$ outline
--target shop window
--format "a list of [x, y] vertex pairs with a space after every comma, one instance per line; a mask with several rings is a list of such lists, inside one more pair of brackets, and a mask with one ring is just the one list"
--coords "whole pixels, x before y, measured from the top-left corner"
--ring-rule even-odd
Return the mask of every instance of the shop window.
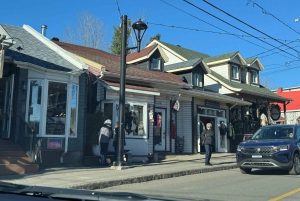
[[131, 105], [127, 104], [125, 107], [125, 125], [126, 135], [135, 136], [142, 136], [146, 135], [144, 121], [145, 123], [144, 116], [144, 106], [140, 105], [134, 105], [136, 104]]
[[48, 96], [46, 117], [46, 135], [64, 135], [65, 133], [66, 116], [67, 100], [67, 83], [51, 82], [49, 82], [48, 87]]
[[214, 116], [215, 116], [215, 110], [207, 109], [207, 115]]
[[224, 112], [225, 111], [219, 110], [217, 111], [216, 112], [216, 116], [221, 117], [225, 117]]
[[39, 130], [41, 122], [41, 109], [42, 109], [41, 105], [42, 101], [41, 102], [42, 96], [42, 86], [43, 88], [42, 81], [40, 80], [31, 80], [29, 84], [29, 93], [28, 112], [28, 116], [27, 121], [30, 126], [34, 126], [37, 135], [39, 134]]
[[239, 70], [238, 66], [234, 65], [232, 65], [231, 68], [231, 78], [234, 79], [239, 80]]
[[205, 114], [205, 109], [203, 108], [198, 108], [197, 113], [200, 114]]
[[202, 87], [203, 85], [202, 79], [202, 75], [198, 74], [195, 73], [193, 77], [193, 85], [198, 87]]
[[77, 132], [77, 111], [78, 111], [77, 107], [78, 103], [77, 104], [78, 96], [78, 87], [76, 85], [72, 85], [71, 103], [71, 108], [70, 125], [70, 136], [76, 136]]

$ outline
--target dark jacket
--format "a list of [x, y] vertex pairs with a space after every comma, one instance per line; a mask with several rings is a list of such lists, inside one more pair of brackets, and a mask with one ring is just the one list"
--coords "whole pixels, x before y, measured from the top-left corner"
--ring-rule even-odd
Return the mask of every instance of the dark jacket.
[[[118, 143], [119, 133], [119, 129], [117, 126], [114, 130], [114, 138], [113, 145], [115, 148], [118, 144], [117, 141]], [[126, 144], [125, 139], [125, 135], [124, 138], [124, 147]]]
[[214, 133], [211, 129], [209, 130], [205, 129], [207, 130], [204, 130], [201, 134], [200, 139], [201, 137], [201, 141], [204, 140], [204, 144], [214, 145], [215, 143], [215, 137]]

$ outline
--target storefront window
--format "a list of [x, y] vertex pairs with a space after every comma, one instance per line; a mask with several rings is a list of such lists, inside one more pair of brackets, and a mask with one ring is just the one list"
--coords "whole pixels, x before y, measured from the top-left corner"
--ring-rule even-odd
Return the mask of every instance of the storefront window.
[[104, 103], [104, 113], [107, 118], [111, 120], [113, 120], [113, 103]]
[[224, 112], [224, 111], [219, 110], [217, 111], [216, 112], [216, 116], [221, 117], [225, 117]]
[[214, 116], [215, 115], [215, 111], [210, 109], [207, 109], [207, 115]]
[[30, 86], [29, 91], [29, 98], [28, 113], [28, 117], [27, 122], [28, 122], [30, 126], [34, 126], [35, 128], [36, 134], [39, 134], [39, 129], [41, 121], [41, 109], [42, 85], [42, 81], [40, 80], [31, 80], [29, 86]]
[[65, 133], [66, 116], [67, 98], [67, 83], [51, 82], [49, 82], [48, 91], [48, 95], [46, 119], [46, 135], [64, 135]]
[[76, 85], [72, 85], [71, 108], [70, 126], [70, 136], [76, 136], [77, 130], [77, 100], [78, 87]]

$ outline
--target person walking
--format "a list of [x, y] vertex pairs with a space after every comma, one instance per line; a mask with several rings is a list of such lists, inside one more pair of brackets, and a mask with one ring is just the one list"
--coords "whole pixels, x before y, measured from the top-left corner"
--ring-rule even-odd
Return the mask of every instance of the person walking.
[[210, 166], [211, 166], [210, 162], [212, 151], [212, 147], [215, 141], [215, 135], [213, 130], [212, 129], [212, 125], [211, 123], [207, 123], [206, 126], [206, 130], [204, 130], [201, 134], [201, 141], [204, 146], [206, 155], [205, 158], [205, 165]]
[[100, 146], [100, 154], [104, 157], [101, 160], [101, 164], [106, 165], [108, 165], [106, 161], [107, 156], [108, 146], [109, 142], [112, 137], [112, 136], [111, 120], [107, 119], [104, 123], [100, 130], [99, 140]]

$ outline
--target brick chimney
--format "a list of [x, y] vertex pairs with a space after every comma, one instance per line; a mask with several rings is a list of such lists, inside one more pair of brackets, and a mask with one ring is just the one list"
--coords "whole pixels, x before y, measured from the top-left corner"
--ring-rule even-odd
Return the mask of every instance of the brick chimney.
[[278, 92], [283, 92], [283, 88], [281, 87], [279, 87], [277, 91]]

